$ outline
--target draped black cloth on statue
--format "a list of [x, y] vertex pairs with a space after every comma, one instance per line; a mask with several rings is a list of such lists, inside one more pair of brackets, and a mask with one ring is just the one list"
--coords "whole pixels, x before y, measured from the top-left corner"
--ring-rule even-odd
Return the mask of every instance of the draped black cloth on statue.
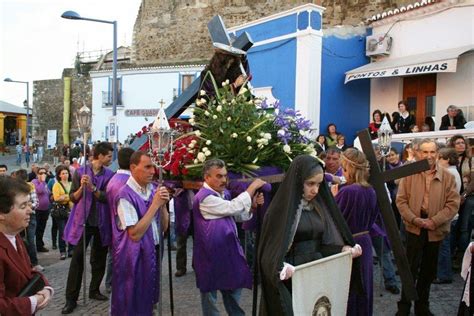
[[[262, 289], [259, 313], [261, 315], [293, 315], [292, 300], [291, 292], [279, 278], [279, 273], [283, 266], [283, 262], [288, 259], [288, 250], [292, 247], [295, 231], [301, 216], [301, 209], [300, 205], [303, 194], [304, 181], [313, 174], [315, 169], [324, 165], [317, 159], [308, 155], [303, 155], [295, 158], [285, 175], [285, 177], [271, 203], [264, 218], [261, 233], [261, 238], [258, 250], [258, 258]], [[326, 229], [334, 229], [334, 237], [329, 239], [335, 241], [342, 239], [343, 244], [353, 246], [355, 244], [351, 233], [324, 179], [320, 186], [318, 195], [312, 202], [316, 208], [324, 209], [323, 215], [329, 215], [330, 225], [325, 225]], [[362, 286], [359, 263], [356, 258], [353, 263], [353, 272], [351, 276], [351, 286], [360, 293]], [[311, 258], [310, 261], [318, 258]], [[323, 250], [321, 255], [325, 255]]]

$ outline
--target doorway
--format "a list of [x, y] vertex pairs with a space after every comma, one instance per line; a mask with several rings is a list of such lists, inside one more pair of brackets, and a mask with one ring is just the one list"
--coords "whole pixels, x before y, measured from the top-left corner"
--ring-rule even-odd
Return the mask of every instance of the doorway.
[[421, 130], [421, 127], [424, 123], [427, 116], [435, 117], [436, 113], [435, 112], [436, 106], [436, 74], [428, 74], [426, 75], [403, 77], [403, 99], [406, 100], [410, 113], [416, 118], [416, 124]]

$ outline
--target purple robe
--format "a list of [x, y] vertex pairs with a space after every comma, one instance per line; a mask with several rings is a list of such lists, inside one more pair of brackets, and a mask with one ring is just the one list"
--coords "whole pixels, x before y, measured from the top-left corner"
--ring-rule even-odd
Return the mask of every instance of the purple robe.
[[[372, 228], [379, 213], [379, 209], [377, 205], [377, 198], [375, 192], [372, 188], [363, 187], [357, 184], [352, 184], [341, 187], [335, 199], [352, 233], [355, 234], [368, 231]], [[370, 235], [371, 234], [367, 233], [353, 238], [361, 246], [363, 253], [360, 258], [361, 266], [361, 272], [364, 290], [364, 295], [359, 295], [350, 291], [348, 304], [347, 315], [372, 315], [373, 311], [373, 270], [372, 243]]]
[[189, 228], [191, 224], [191, 213], [192, 211], [189, 204], [190, 204], [188, 190], [184, 190], [177, 196], [173, 197], [174, 204], [175, 218], [175, 226], [176, 234], [182, 236], [187, 236], [189, 232]]
[[111, 229], [112, 237], [111, 244], [113, 248], [115, 239], [116, 241], [117, 234], [121, 234], [123, 232], [120, 230], [118, 230], [116, 221], [117, 213], [117, 206], [115, 203], [117, 197], [120, 191], [126, 184], [131, 175], [127, 173], [116, 173], [110, 180], [107, 186], [106, 193], [109, 207], [111, 222]]
[[[93, 193], [86, 189], [86, 194], [85, 201], [81, 194], [81, 198], [73, 207], [71, 213], [65, 227], [64, 232], [63, 239], [70, 244], [77, 245], [82, 236], [84, 227], [84, 223], [89, 215], [93, 198]], [[111, 222], [108, 204], [96, 201], [96, 210], [98, 214], [99, 222], [98, 226], [99, 228], [102, 246], [109, 246], [111, 242]], [[90, 176], [94, 185], [101, 191], [105, 191], [108, 183], [114, 174], [110, 169], [104, 167], [103, 173], [100, 175], [94, 175], [91, 167], [89, 164], [86, 168], [86, 174]], [[80, 178], [84, 173], [84, 166], [76, 170]], [[86, 210], [84, 215], [84, 209]]]
[[[159, 298], [159, 265], [157, 262], [155, 246], [151, 224], [138, 243], [129, 238], [127, 230], [116, 231], [114, 235], [113, 251], [113, 274], [112, 291], [111, 315], [153, 315], [153, 305], [157, 303]], [[151, 204], [157, 188], [154, 185], [149, 198], [146, 202], [131, 188], [127, 184], [119, 191], [114, 204], [117, 205], [120, 199], [124, 199], [131, 203], [135, 208], [139, 219], [143, 217]], [[157, 212], [156, 219], [159, 219], [159, 212]]]
[[[194, 198], [193, 209], [194, 231], [193, 261], [193, 265], [196, 275], [196, 283], [201, 292], [208, 292], [218, 290], [233, 290], [241, 288], [246, 288], [250, 289], [252, 285], [252, 277], [237, 235], [236, 226], [233, 217], [230, 216], [217, 219], [207, 220], [202, 216], [200, 209], [200, 204], [204, 199], [210, 195], [219, 196], [215, 191], [202, 187]], [[230, 200], [230, 194], [226, 191], [226, 199]]]

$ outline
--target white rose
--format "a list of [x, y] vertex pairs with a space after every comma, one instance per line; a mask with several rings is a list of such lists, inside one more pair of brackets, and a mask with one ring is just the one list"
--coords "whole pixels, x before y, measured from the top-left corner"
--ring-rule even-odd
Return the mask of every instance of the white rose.
[[227, 116], [227, 121], [230, 122], [232, 120], [230, 116], [228, 118]]
[[283, 151], [286, 153], [291, 153], [291, 148], [290, 146], [286, 144], [286, 145], [283, 146]]
[[199, 152], [197, 156], [197, 158], [200, 162], [204, 162], [206, 159], [206, 157], [204, 153], [200, 152]]
[[200, 90], [200, 95], [202, 96], [206, 95], [206, 91], [204, 90]]
[[190, 148], [194, 148], [195, 147], [195, 143], [192, 143], [192, 142], [187, 146]]
[[260, 99], [255, 99], [254, 101], [255, 105], [259, 106], [260, 104], [261, 106], [262, 100]]
[[211, 151], [208, 150], [204, 152], [204, 153], [206, 157], [211, 155]]
[[270, 133], [265, 133], [264, 136], [265, 139], [270, 140], [272, 138]]
[[216, 111], [219, 112], [223, 111], [222, 110], [222, 106], [220, 105], [216, 107]]
[[233, 138], [237, 138], [238, 136], [238, 134], [236, 133], [232, 133], [231, 137]]
[[200, 100], [202, 104], [206, 104], [207, 102], [207, 100], [203, 98], [200, 99]]
[[190, 118], [188, 122], [189, 122], [190, 125], [194, 125], [195, 123], [195, 122], [194, 118]]
[[212, 143], [211, 140], [207, 140], [206, 143], [206, 145], [210, 145]]
[[248, 150], [252, 150], [252, 146], [248, 146], [248, 148], [247, 146]]
[[280, 136], [284, 136], [285, 134], [285, 130], [281, 129], [279, 130], [278, 130], [277, 134]]
[[196, 144], [198, 142], [194, 139], [190, 141], [192, 142], [190, 143]]
[[194, 159], [194, 164], [198, 164], [199, 160], [198, 162], [198, 159]]
[[198, 130], [196, 130], [195, 133], [196, 136], [199, 137], [201, 136], [201, 132]]
[[228, 80], [227, 80], [223, 82], [222, 81], [222, 85], [224, 88], [227, 84], [228, 86]]
[[264, 133], [262, 131], [259, 135], [260, 137], [264, 137]]
[[305, 136], [305, 131], [303, 130], [299, 130], [299, 134], [302, 136]]
[[248, 142], [250, 143], [252, 140], [253, 139], [249, 136], [248, 135], [246, 139], [247, 141]]
[[228, 78], [226, 81], [225, 79], [225, 84], [228, 85], [229, 85], [230, 82]]
[[210, 114], [207, 110], [203, 113], [207, 116], [211, 115]]
[[213, 115], [212, 117], [214, 120], [217, 119], [217, 115]]
[[206, 147], [204, 147], [203, 149], [202, 147], [202, 152], [204, 152], [210, 150]]
[[239, 94], [243, 94], [249, 90], [244, 87], [242, 87], [239, 92]]

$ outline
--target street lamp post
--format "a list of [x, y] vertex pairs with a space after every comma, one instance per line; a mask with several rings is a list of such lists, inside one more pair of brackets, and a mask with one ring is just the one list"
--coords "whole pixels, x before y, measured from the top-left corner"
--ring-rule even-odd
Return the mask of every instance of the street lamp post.
[[[82, 17], [76, 12], [72, 11], [65, 11], [61, 16], [62, 18], [74, 20], [80, 20], [96, 22], [100, 23], [113, 24], [113, 53], [112, 76], [112, 101], [113, 113], [114, 119], [117, 114], [117, 21], [112, 21], [97, 19]], [[114, 142], [113, 149], [114, 147], [114, 160], [117, 156], [117, 142]], [[117, 123], [116, 128], [119, 127]]]
[[[81, 108], [76, 115], [77, 122], [79, 129], [83, 136], [84, 155], [83, 164], [84, 174], [87, 174], [86, 170], [87, 154], [87, 138], [90, 127], [91, 113], [90, 109], [84, 104]], [[86, 294], [86, 273], [87, 267], [86, 250], [87, 246], [86, 239], [86, 228], [87, 216], [84, 216], [83, 231], [83, 286], [83, 295], [84, 305], [87, 301]], [[88, 213], [87, 212], [86, 207], [87, 203], [85, 202], [86, 196], [86, 189], [83, 189], [83, 194], [82, 198], [84, 202], [84, 214]]]
[[26, 84], [27, 91], [26, 94], [26, 99], [24, 103], [23, 103], [26, 108], [27, 112], [26, 123], [26, 133], [25, 137], [26, 141], [26, 150], [25, 159], [27, 168], [29, 168], [29, 159], [26, 159], [26, 155], [29, 155], [29, 82], [27, 81], [19, 81], [13, 80], [10, 78], [5, 78], [4, 80], [5, 82], [20, 83]]

